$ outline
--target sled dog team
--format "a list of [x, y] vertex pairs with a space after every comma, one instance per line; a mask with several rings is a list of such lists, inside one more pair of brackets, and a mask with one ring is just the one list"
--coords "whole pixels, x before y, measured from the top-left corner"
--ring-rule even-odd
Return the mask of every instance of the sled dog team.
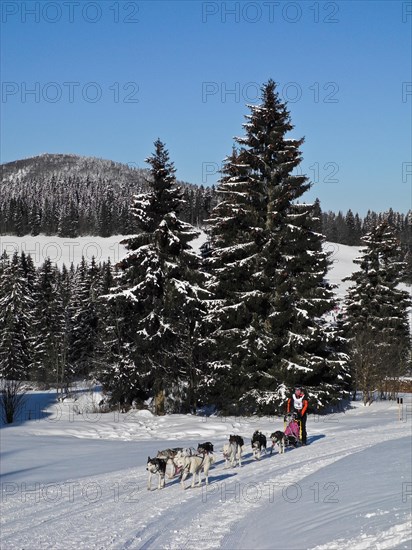
[[151, 490], [151, 480], [153, 475], [158, 475], [158, 489], [165, 487], [166, 470], [169, 463], [172, 467], [172, 473], [167, 476], [171, 478], [180, 475], [182, 487], [185, 488], [184, 482], [188, 475], [192, 473], [192, 482], [191, 486], [195, 487], [196, 474], [198, 477], [198, 485], [201, 485], [201, 471], [203, 470], [205, 476], [206, 484], [208, 484], [208, 473], [211, 465], [215, 460], [213, 453], [213, 444], [208, 442], [198, 445], [197, 451], [193, 448], [178, 448], [166, 449], [158, 452], [155, 458], [148, 457], [147, 465], [147, 469], [149, 473], [148, 482], [148, 489]]
[[[185, 489], [185, 481], [189, 474], [192, 474], [191, 488], [195, 487], [196, 477], [198, 475], [198, 487], [201, 483], [201, 474], [203, 470], [206, 485], [208, 485], [208, 474], [211, 466], [215, 461], [214, 448], [212, 442], [206, 442], [198, 445], [197, 450], [192, 447], [184, 448], [179, 447], [158, 451], [155, 458], [148, 457], [147, 465], [148, 477], [148, 490], [151, 490], [151, 480], [154, 475], [158, 475], [158, 489], [164, 488], [166, 477], [171, 478], [179, 475], [182, 488]], [[229, 440], [223, 447], [223, 456], [225, 460], [225, 468], [234, 467], [237, 463], [240, 468], [244, 444], [243, 438], [238, 435], [230, 435]], [[267, 453], [267, 437], [257, 429], [253, 435], [251, 441], [253, 456], [254, 460], [259, 460], [262, 453]], [[278, 444], [280, 453], [284, 452], [285, 446], [292, 445], [296, 446], [297, 442], [290, 439], [288, 435], [281, 431], [277, 431], [271, 434], [272, 446], [270, 452], [272, 454], [274, 446]]]

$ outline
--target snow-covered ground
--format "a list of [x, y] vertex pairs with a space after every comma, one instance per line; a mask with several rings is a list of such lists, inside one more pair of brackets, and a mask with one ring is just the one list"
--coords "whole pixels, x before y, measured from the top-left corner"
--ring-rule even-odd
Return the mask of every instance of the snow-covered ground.
[[126, 237], [122, 235], [117, 235], [107, 238], [95, 236], [91, 236], [72, 238], [67, 238], [43, 235], [18, 237], [13, 235], [0, 235], [0, 255], [5, 251], [11, 256], [14, 252], [31, 254], [34, 264], [38, 267], [44, 262], [46, 258], [50, 258], [53, 264], [57, 264], [60, 268], [64, 263], [68, 268], [72, 262], [76, 265], [80, 263], [83, 255], [87, 262], [90, 262], [93, 256], [98, 263], [105, 261], [109, 258], [113, 264], [125, 256], [126, 251], [125, 246], [119, 243]]
[[[260, 461], [253, 461], [249, 441], [256, 428], [268, 434], [284, 427], [282, 418], [199, 417], [187, 415], [153, 416], [148, 410], [125, 413], [92, 413], [100, 399], [99, 392], [84, 392], [79, 399], [57, 403], [53, 392], [31, 392], [19, 423], [0, 428], [1, 458], [1, 549], [166, 549], [318, 549], [412, 549], [412, 531], [412, 395], [405, 395], [400, 421], [397, 403], [379, 402], [365, 408], [359, 402], [344, 413], [318, 417], [310, 415], [308, 422], [309, 446], [263, 456]], [[205, 441], [214, 442], [217, 460], [210, 473], [210, 485], [183, 491], [177, 479], [167, 480], [166, 489], [147, 491], [146, 456], [155, 456], [158, 450], [176, 446], [189, 447]], [[48, 256], [59, 265], [79, 262], [82, 255], [102, 261], [110, 257], [114, 262], [124, 255], [123, 237], [62, 239], [42, 236], [17, 238], [2, 236], [0, 240], [0, 250], [31, 252], [37, 266]], [[330, 282], [337, 284], [336, 295], [342, 299], [348, 285], [341, 280], [357, 268], [352, 259], [360, 255], [357, 248], [327, 242], [326, 249], [332, 252], [333, 264], [329, 273]], [[241, 434], [246, 441], [242, 468], [225, 469], [221, 449], [231, 433]], [[202, 234], [195, 244], [197, 249], [205, 240]]]
[[331, 283], [337, 286], [335, 290], [336, 295], [341, 299], [344, 298], [346, 292], [351, 285], [351, 281], [342, 281], [342, 279], [351, 275], [355, 271], [359, 270], [359, 266], [353, 263], [353, 260], [361, 256], [360, 247], [356, 246], [349, 246], [336, 243], [326, 242], [323, 248], [332, 255], [330, 257], [332, 263], [328, 273], [328, 278]]
[[[52, 392], [32, 392], [19, 424], [2, 428], [0, 432], [2, 455], [1, 549], [126, 549], [203, 549], [228, 548], [285, 550], [290, 549], [410, 549], [412, 542], [411, 520], [412, 482], [411, 395], [405, 395], [401, 421], [397, 403], [380, 401], [367, 408], [358, 403], [345, 412], [321, 417], [310, 415], [308, 422], [309, 446], [290, 450], [283, 454], [263, 455], [259, 462], [252, 459], [250, 439], [255, 428], [269, 433], [284, 427], [282, 418], [200, 417], [188, 415], [153, 416], [147, 411], [101, 414], [82, 412], [81, 400], [56, 403]], [[177, 478], [167, 481], [165, 489], [147, 491], [146, 456], [155, 456], [158, 450], [176, 446], [194, 446], [203, 441], [213, 441], [217, 460], [210, 472], [209, 487], [182, 490]], [[241, 434], [245, 440], [243, 467], [225, 469], [221, 448], [231, 433]]]
[[[79, 264], [83, 255], [88, 262], [94, 256], [97, 262], [106, 260], [110, 258], [113, 264], [126, 254], [126, 248], [120, 243], [127, 236], [115, 235], [107, 238], [95, 236], [91, 236], [72, 238], [66, 238], [44, 235], [19, 237], [12, 235], [0, 235], [0, 255], [5, 251], [11, 256], [15, 251], [20, 252], [30, 253], [36, 266], [41, 265], [47, 257], [60, 267], [65, 263], [67, 267], [72, 263]], [[340, 263], [346, 275], [352, 272], [352, 259], [359, 255], [358, 248], [327, 242], [325, 247], [332, 255], [335, 267]], [[191, 243], [197, 251], [207, 238], [204, 231], [200, 230], [200, 236]]]

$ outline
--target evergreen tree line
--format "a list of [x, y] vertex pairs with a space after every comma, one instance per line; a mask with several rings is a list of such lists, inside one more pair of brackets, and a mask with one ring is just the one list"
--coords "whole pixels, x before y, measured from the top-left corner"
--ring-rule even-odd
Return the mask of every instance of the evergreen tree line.
[[344, 306], [344, 312], [339, 318], [348, 341], [351, 359], [352, 388], [355, 396], [358, 389], [362, 391], [365, 404], [373, 400], [375, 389], [382, 395], [394, 396], [400, 388], [399, 378], [411, 367], [411, 342], [408, 309], [411, 305], [410, 294], [399, 286], [407, 265], [402, 259], [398, 230], [393, 227], [388, 219], [385, 219], [361, 239], [361, 244], [365, 247], [362, 256], [353, 261], [360, 266], [360, 270], [355, 272], [348, 278], [352, 283], [347, 294]]
[[412, 244], [412, 211], [409, 210], [406, 214], [395, 212], [391, 208], [386, 212], [377, 213], [369, 210], [364, 218], [360, 217], [358, 213], [354, 214], [350, 208], [345, 215], [340, 210], [337, 214], [330, 211], [321, 213], [322, 225], [322, 230], [327, 241], [353, 246], [357, 246], [361, 245], [361, 239], [379, 224], [386, 220], [396, 232], [400, 240], [402, 246], [406, 248]]
[[[395, 212], [391, 208], [386, 212], [377, 213], [369, 210], [363, 219], [356, 213], [354, 214], [350, 208], [345, 215], [340, 210], [337, 214], [330, 211], [321, 213], [321, 219], [322, 221], [321, 230], [325, 236], [327, 241], [352, 246], [360, 246], [364, 237], [380, 224], [386, 220], [394, 230], [400, 242], [403, 260], [407, 263], [407, 268], [404, 281], [412, 284], [412, 211], [409, 210], [406, 214]], [[318, 208], [320, 209], [320, 205], [317, 201]]]
[[[122, 172], [117, 181], [103, 176], [86, 173], [68, 174], [61, 169], [60, 173], [51, 175], [46, 169], [44, 176], [37, 170], [33, 175], [22, 177], [16, 176], [14, 172], [4, 174], [0, 188], [0, 233], [19, 236], [44, 234], [65, 237], [73, 237], [91, 235], [106, 237], [118, 234], [132, 234], [136, 229], [130, 206], [130, 202], [134, 194], [148, 189], [147, 170], [140, 169], [128, 170], [126, 178]], [[185, 204], [181, 212], [182, 219], [196, 225], [202, 224], [204, 220], [210, 213], [217, 200], [214, 187], [206, 188], [179, 182], [183, 189]]]
[[365, 252], [342, 315], [336, 316], [336, 300], [326, 278], [330, 259], [324, 250], [319, 205], [299, 201], [311, 185], [305, 175], [292, 175], [301, 160], [302, 139], [285, 138], [293, 128], [287, 107], [279, 98], [273, 80], [262, 86], [262, 104], [251, 106], [244, 125], [245, 136], [237, 138], [231, 154], [226, 159], [217, 191], [219, 200], [207, 220], [210, 238], [202, 260], [188, 245], [198, 233], [194, 226], [181, 218], [186, 199], [175, 178], [175, 167], [163, 142], [156, 140], [154, 153], [146, 160], [150, 166], [149, 188], [134, 196], [131, 208], [137, 235], [125, 240], [128, 252], [116, 266], [85, 264], [60, 272], [51, 266], [33, 270], [27, 257], [2, 258], [0, 294], [0, 365], [2, 376], [52, 378], [61, 387], [75, 377], [92, 375], [101, 379], [110, 405], [151, 404], [156, 413], [193, 411], [211, 405], [226, 413], [274, 413], [282, 410], [286, 392], [296, 384], [305, 385], [313, 411], [347, 398], [351, 389], [371, 390], [387, 375], [400, 376], [410, 365], [410, 340], [407, 313], [408, 295], [397, 286], [405, 268], [396, 232], [387, 217], [364, 237]]

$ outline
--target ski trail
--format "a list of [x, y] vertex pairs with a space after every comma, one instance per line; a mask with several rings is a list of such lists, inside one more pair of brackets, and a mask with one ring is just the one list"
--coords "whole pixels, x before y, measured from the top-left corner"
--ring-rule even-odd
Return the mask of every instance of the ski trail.
[[152, 482], [152, 491], [147, 490], [147, 475], [145, 469], [141, 468], [117, 472], [108, 476], [95, 476], [76, 481], [70, 481], [65, 484], [51, 484], [44, 486], [23, 488], [23, 492], [13, 495], [7, 495], [7, 486], [3, 487], [1, 520], [2, 546], [8, 549], [37, 547], [58, 549], [77, 548], [136, 548], [142, 545], [157, 547], [154, 543], [160, 532], [173, 533], [176, 524], [181, 526], [183, 519], [190, 520], [197, 514], [195, 504], [199, 494], [199, 489], [188, 489], [183, 491], [177, 479], [167, 481], [166, 488], [159, 491]]

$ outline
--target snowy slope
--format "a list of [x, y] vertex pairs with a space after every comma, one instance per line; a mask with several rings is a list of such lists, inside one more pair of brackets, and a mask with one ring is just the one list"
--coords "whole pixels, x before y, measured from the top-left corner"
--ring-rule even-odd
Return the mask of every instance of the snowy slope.
[[[93, 255], [97, 262], [110, 258], [112, 262], [116, 262], [126, 254], [126, 248], [119, 243], [128, 236], [118, 235], [110, 237], [89, 236], [72, 238], [67, 238], [43, 235], [18, 237], [14, 235], [0, 235], [0, 256], [5, 249], [10, 256], [16, 251], [20, 252], [30, 253], [36, 266], [41, 265], [48, 256], [51, 261], [61, 267], [64, 262], [68, 267], [70, 263], [79, 264], [83, 255], [89, 262]], [[352, 259], [359, 255], [358, 248], [327, 242], [324, 248], [332, 253], [332, 258], [337, 276], [341, 273], [350, 274]], [[193, 248], [198, 251], [200, 247], [207, 239], [206, 233], [202, 230], [200, 236], [192, 242]]]
[[[308, 421], [309, 447], [263, 456], [259, 462], [252, 460], [249, 438], [257, 427], [268, 434], [284, 425], [281, 418], [205, 418], [182, 415], [155, 417], [146, 411], [108, 414], [76, 414], [73, 401], [50, 405], [51, 394], [35, 394], [37, 405], [27, 404], [25, 414], [31, 420], [1, 430], [2, 462], [2, 513], [1, 538], [2, 548], [113, 548], [157, 549], [203, 548], [332, 549], [411, 548], [411, 504], [412, 500], [411, 443], [411, 396], [405, 396], [404, 421], [399, 421], [397, 404], [378, 403], [366, 408], [358, 404], [348, 412], [322, 417], [310, 416]], [[176, 479], [168, 481], [165, 489], [148, 491], [145, 464], [148, 455], [154, 456], [159, 449], [175, 446], [195, 446], [206, 439], [215, 444], [217, 461], [210, 473], [210, 486], [183, 490]], [[244, 461], [241, 468], [225, 469], [221, 449], [231, 432], [245, 437]], [[45, 400], [45, 413], [40, 414], [39, 402]]]
[[0, 256], [5, 250], [10, 257], [14, 252], [30, 254], [36, 267], [42, 265], [46, 258], [49, 257], [53, 263], [60, 267], [64, 264], [69, 267], [72, 262], [76, 265], [80, 263], [83, 255], [89, 263], [93, 256], [98, 263], [105, 261], [109, 258], [113, 264], [120, 260], [126, 253], [125, 246], [119, 243], [127, 237], [123, 235], [117, 235], [105, 238], [94, 236], [90, 236], [71, 238], [67, 238], [43, 235], [18, 237], [14, 235], [0, 235]]
[[[118, 235], [106, 238], [93, 236], [79, 237], [71, 239], [44, 235], [19, 237], [12, 235], [1, 235], [0, 240], [0, 256], [5, 249], [10, 256], [16, 251], [20, 254], [21, 252], [30, 253], [36, 266], [41, 265], [48, 256], [51, 261], [60, 267], [64, 264], [68, 267], [72, 262], [76, 265], [80, 262], [83, 255], [88, 262], [94, 257], [97, 262], [104, 261], [110, 258], [112, 263], [119, 261], [126, 253], [125, 246], [119, 243], [127, 236]], [[350, 283], [341, 283], [342, 278], [351, 274], [357, 267], [353, 262], [354, 258], [359, 256], [359, 247], [353, 247], [327, 242], [324, 249], [331, 253], [332, 264], [330, 274], [330, 281], [339, 285], [338, 294], [342, 295]], [[200, 236], [191, 243], [194, 249], [198, 252], [200, 247], [207, 239], [206, 233], [202, 230]]]
[[328, 279], [332, 284], [337, 285], [335, 292], [339, 299], [343, 298], [351, 283], [346, 281], [341, 281], [346, 277], [350, 276], [355, 271], [359, 270], [359, 266], [353, 263], [353, 260], [361, 256], [360, 249], [358, 246], [349, 246], [336, 243], [326, 242], [324, 248], [328, 252], [331, 254], [330, 258], [332, 262], [328, 275]]

